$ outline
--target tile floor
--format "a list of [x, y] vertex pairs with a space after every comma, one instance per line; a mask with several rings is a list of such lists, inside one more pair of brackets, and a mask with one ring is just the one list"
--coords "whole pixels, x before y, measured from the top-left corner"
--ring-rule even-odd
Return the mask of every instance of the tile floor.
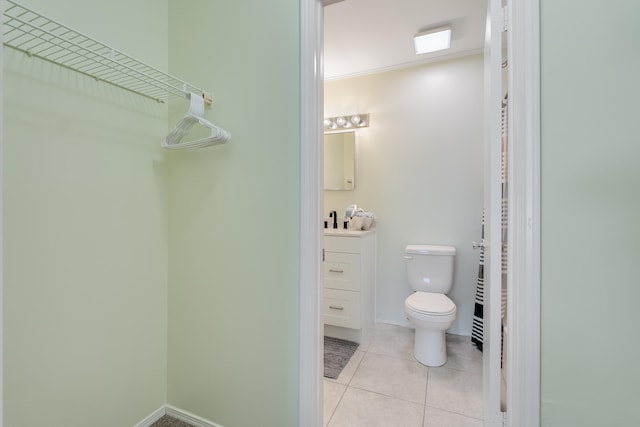
[[447, 335], [448, 362], [442, 367], [429, 368], [417, 362], [413, 357], [413, 329], [387, 324], [377, 324], [370, 337], [364, 340], [348, 364], [336, 380], [324, 378], [324, 427], [482, 427], [482, 353], [471, 344], [469, 337]]

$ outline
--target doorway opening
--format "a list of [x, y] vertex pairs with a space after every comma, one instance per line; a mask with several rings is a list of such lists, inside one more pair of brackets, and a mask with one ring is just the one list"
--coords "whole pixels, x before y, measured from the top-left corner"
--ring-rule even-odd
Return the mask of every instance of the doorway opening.
[[[322, 315], [319, 302], [322, 294], [319, 284], [321, 276], [317, 263], [310, 262], [308, 256], [314, 257], [321, 253], [322, 245], [322, 233], [318, 228], [321, 223], [323, 202], [319, 194], [304, 197], [305, 189], [312, 188], [318, 193], [322, 192], [320, 181], [321, 173], [316, 162], [322, 155], [320, 147], [321, 135], [321, 128], [317, 122], [322, 115], [322, 82], [307, 77], [303, 68], [303, 141], [302, 160], [304, 169], [302, 211], [305, 221], [309, 219], [313, 230], [301, 229], [301, 259], [302, 263], [301, 312], [311, 308], [312, 316], [301, 316], [301, 419], [321, 419], [322, 383], [315, 374], [320, 375], [322, 358], [320, 354], [322, 331], [320, 323]], [[303, 21], [309, 24], [314, 30], [303, 34], [303, 63], [314, 76], [322, 75], [317, 61], [305, 61], [305, 51], [308, 59], [318, 59], [313, 53], [321, 52], [322, 32], [318, 27], [321, 22], [322, 11], [320, 1], [303, 8]], [[530, 206], [536, 207], [536, 179], [535, 172], [538, 168], [534, 158], [525, 156], [520, 161], [525, 164], [530, 176], [512, 182], [511, 190], [522, 188], [522, 194], [527, 195], [529, 206], [517, 212], [512, 216], [525, 218], [528, 224], [534, 224], [538, 217], [532, 218]], [[509, 85], [519, 88], [512, 108], [517, 109], [535, 97], [535, 83], [539, 81], [539, 77], [522, 75]], [[540, 36], [535, 33], [537, 13], [528, 16], [533, 18], [524, 18], [523, 8], [509, 13], [517, 17], [512, 22], [523, 22], [519, 27], [526, 36], [517, 42], [525, 46], [537, 45]], [[530, 251], [519, 252], [512, 262], [517, 266], [519, 261], [526, 263], [530, 269], [536, 270], [535, 258]], [[513, 138], [522, 138], [535, 152], [538, 142], [535, 136], [525, 131], [512, 133]], [[518, 69], [528, 61], [537, 70], [535, 54], [535, 48], [528, 58], [518, 58], [511, 63]], [[534, 109], [524, 120], [533, 123], [534, 129], [539, 127]], [[522, 237], [523, 230], [518, 228], [521, 224], [517, 220], [513, 226], [516, 231], [510, 235]], [[537, 399], [535, 395], [528, 410], [537, 417], [535, 409]], [[510, 352], [512, 359], [517, 359], [519, 348]], [[304, 98], [316, 101], [320, 104], [307, 105]], [[535, 295], [536, 284], [534, 279], [529, 287]], [[538, 381], [537, 377], [534, 371], [529, 380], [533, 382]], [[529, 241], [534, 243], [534, 251], [536, 238], [529, 233]], [[515, 392], [516, 399], [528, 394]], [[517, 125], [512, 122], [512, 127], [518, 129], [528, 129]], [[305, 344], [312, 345], [316, 351], [309, 351]], [[530, 87], [522, 89], [533, 81], [533, 91]], [[517, 269], [512, 273], [516, 276], [521, 273]], [[305, 187], [305, 180], [309, 180], [309, 187]], [[315, 282], [315, 286], [309, 282], [309, 277]], [[528, 364], [533, 367], [537, 369], [536, 363]], [[512, 329], [509, 334], [518, 333]], [[311, 336], [304, 332], [313, 332]], [[305, 128], [306, 119], [309, 125]]]
[[[375, 321], [388, 327], [370, 343], [361, 343], [361, 358], [352, 378], [345, 378], [342, 384], [324, 380], [328, 397], [324, 409], [325, 421], [336, 422], [346, 417], [344, 407], [360, 405], [349, 384], [359, 385], [359, 389], [385, 396], [391, 405], [399, 405], [396, 399], [413, 401], [419, 405], [417, 417], [422, 418], [433, 408], [445, 409], [459, 419], [482, 420], [482, 353], [472, 346], [470, 337], [478, 268], [478, 252], [471, 249], [471, 241], [479, 239], [483, 201], [484, 91], [483, 56], [487, 7], [482, 2], [470, 1], [449, 2], [404, 0], [400, 3], [387, 1], [365, 4], [355, 0], [347, 0], [324, 8], [324, 112], [326, 117], [366, 113], [370, 115], [367, 129], [356, 129], [355, 188], [346, 191], [324, 190], [324, 217], [331, 211], [344, 212], [347, 206], [355, 204], [379, 218], [376, 234], [377, 245]], [[406, 318], [404, 302], [412, 291], [406, 278], [404, 248], [410, 244], [446, 245], [456, 247], [454, 285], [448, 295], [457, 305], [457, 319], [449, 329], [451, 359], [443, 368], [428, 370], [432, 381], [420, 375], [421, 365], [413, 360], [413, 326]], [[455, 35], [450, 49], [426, 55], [416, 55], [411, 37], [418, 31], [443, 24], [449, 25]], [[451, 402], [440, 402], [431, 398], [439, 395], [437, 377], [442, 371], [451, 376], [451, 383], [473, 384], [473, 392]], [[400, 392], [390, 389], [395, 382], [410, 383], [409, 379], [418, 385], [414, 395], [406, 388]], [[414, 363], [415, 372], [395, 367], [396, 363]], [[378, 366], [382, 372], [372, 373], [377, 379], [365, 376], [364, 370], [372, 371], [372, 366]], [[379, 22], [387, 22], [384, 35], [377, 35]], [[325, 334], [333, 336], [335, 329], [325, 324]], [[392, 328], [397, 330], [394, 344], [388, 335]], [[325, 293], [334, 291], [325, 279]], [[395, 378], [382, 375], [387, 372], [397, 372]], [[454, 352], [459, 348], [465, 348], [462, 354]], [[361, 311], [369, 309], [364, 302]], [[372, 407], [362, 411], [372, 413]]]

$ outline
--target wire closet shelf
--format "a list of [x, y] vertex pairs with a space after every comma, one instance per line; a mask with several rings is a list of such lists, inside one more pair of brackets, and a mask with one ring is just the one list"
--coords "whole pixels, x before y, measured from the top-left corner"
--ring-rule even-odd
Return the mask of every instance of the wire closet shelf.
[[3, 43], [7, 46], [27, 54], [75, 71], [159, 102], [164, 102], [173, 97], [189, 98], [191, 93], [201, 94], [209, 106], [212, 102], [211, 95], [199, 88], [157, 69], [92, 38], [63, 25], [11, 0], [5, 0], [5, 7], [3, 13]]

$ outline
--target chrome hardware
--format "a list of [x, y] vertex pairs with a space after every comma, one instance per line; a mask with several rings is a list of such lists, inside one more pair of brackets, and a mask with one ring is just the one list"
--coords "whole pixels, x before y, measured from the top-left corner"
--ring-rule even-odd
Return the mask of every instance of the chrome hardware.
[[329, 272], [334, 273], [342, 273], [345, 271], [343, 270], [329, 269]]
[[330, 309], [337, 310], [341, 311], [344, 310], [344, 307], [330, 306], [329, 307]]
[[481, 239], [479, 243], [475, 241], [472, 242], [472, 246], [474, 250], [479, 248], [483, 248], [483, 250], [486, 246], [484, 239]]

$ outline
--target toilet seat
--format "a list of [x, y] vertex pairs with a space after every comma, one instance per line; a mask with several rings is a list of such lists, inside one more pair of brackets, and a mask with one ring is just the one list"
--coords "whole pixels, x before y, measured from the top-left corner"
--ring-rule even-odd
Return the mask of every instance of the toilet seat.
[[431, 316], [448, 316], [456, 313], [456, 307], [452, 300], [448, 298], [445, 294], [424, 292], [418, 291], [408, 297], [405, 302], [405, 306], [410, 310], [419, 314]]

